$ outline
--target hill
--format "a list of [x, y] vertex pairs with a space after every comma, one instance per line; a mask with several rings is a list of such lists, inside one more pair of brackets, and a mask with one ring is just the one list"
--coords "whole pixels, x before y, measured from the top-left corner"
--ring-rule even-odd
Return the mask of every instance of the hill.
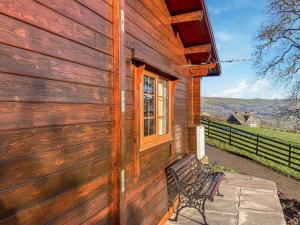
[[207, 112], [211, 115], [221, 120], [226, 120], [232, 112], [237, 111], [244, 112], [248, 111], [249, 112], [253, 112], [257, 118], [260, 122], [262, 126], [266, 127], [270, 127], [290, 129], [299, 129], [299, 124], [297, 124], [293, 121], [280, 121], [274, 117], [279, 108], [284, 105], [284, 100], [278, 99], [241, 99], [233, 98], [211, 97], [202, 97], [201, 108], [202, 112]]

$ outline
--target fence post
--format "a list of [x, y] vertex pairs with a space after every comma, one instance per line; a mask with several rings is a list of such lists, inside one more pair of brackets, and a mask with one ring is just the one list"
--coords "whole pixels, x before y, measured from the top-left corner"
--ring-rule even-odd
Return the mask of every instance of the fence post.
[[208, 121], [208, 139], [210, 136], [210, 121]]
[[259, 140], [260, 136], [261, 135], [257, 134], [257, 138], [256, 149], [256, 155], [259, 155]]
[[232, 128], [230, 127], [229, 139], [229, 143], [231, 146], [232, 138]]
[[292, 144], [289, 144], [289, 155], [288, 162], [288, 166], [291, 167], [291, 158], [292, 148]]

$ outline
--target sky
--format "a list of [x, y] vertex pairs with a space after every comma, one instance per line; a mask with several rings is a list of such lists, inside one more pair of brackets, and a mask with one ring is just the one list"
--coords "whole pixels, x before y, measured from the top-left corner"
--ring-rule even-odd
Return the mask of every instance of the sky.
[[[268, 0], [206, 0], [215, 38], [218, 52], [220, 60], [230, 59], [251, 58], [254, 51], [255, 42], [254, 38], [260, 27], [263, 21], [267, 18], [265, 13]], [[265, 79], [260, 79], [256, 74], [255, 67], [252, 62], [241, 62], [239, 63], [221, 63], [222, 73], [220, 77], [208, 77], [202, 79], [202, 96], [211, 97], [222, 97], [243, 98], [248, 99], [257, 98], [272, 99], [283, 98], [285, 93], [282, 87], [275, 86], [271, 80]]]

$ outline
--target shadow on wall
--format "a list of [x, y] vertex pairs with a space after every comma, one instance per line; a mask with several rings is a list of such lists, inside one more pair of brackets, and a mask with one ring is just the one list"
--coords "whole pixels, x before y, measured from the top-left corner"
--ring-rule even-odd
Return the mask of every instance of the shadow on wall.
[[[168, 172], [168, 168], [178, 161], [179, 160], [176, 160], [165, 169], [166, 179], [167, 183], [168, 201], [168, 209], [169, 211], [172, 207], [173, 209], [173, 205], [178, 196], [178, 190], [176, 184], [174, 175], [169, 171]], [[174, 209], [173, 210], [174, 212]]]
[[[11, 214], [15, 214], [16, 210], [13, 208], [6, 208], [2, 201], [1, 200], [0, 198], [0, 222], [3, 218], [1, 217], [3, 217], [2, 212], [10, 212]], [[13, 224], [19, 224], [19, 222], [17, 218], [15, 216], [14, 219], [11, 221], [9, 221]], [[5, 223], [5, 220], [1, 221]]]

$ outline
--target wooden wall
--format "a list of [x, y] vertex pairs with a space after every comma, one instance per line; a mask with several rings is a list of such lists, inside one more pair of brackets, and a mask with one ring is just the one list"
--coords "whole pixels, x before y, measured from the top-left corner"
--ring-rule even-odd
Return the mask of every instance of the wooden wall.
[[108, 224], [111, 218], [112, 186], [112, 143], [113, 117], [112, 69], [113, 61], [113, 30], [111, 1], [95, 0], [5, 0], [0, 2], [0, 170], [0, 224], [60, 224], [64, 222], [71, 224], [87, 223]]
[[[72, 224], [110, 224], [112, 217], [113, 176], [112, 169], [114, 108], [113, 93], [113, 8], [111, 0], [0, 0], [0, 224]], [[169, 23], [169, 14], [163, 0], [126, 0], [125, 21], [127, 55], [126, 86], [126, 207], [127, 225], [157, 224], [168, 209], [165, 169], [169, 164], [187, 152], [189, 147], [188, 126], [190, 119], [189, 112], [191, 95], [188, 93], [190, 82], [182, 65], [187, 64], [181, 42], [175, 35]], [[133, 170], [132, 152], [135, 140], [134, 127], [133, 74], [131, 60], [134, 56], [139, 58], [167, 73], [180, 77], [176, 87], [174, 110], [174, 141], [141, 152], [139, 157], [140, 167], [140, 177], [133, 179]]]
[[[183, 47], [180, 40], [176, 38], [169, 21], [169, 14], [163, 0], [126, 0], [125, 24], [127, 47], [127, 93], [126, 97], [127, 101], [127, 124], [126, 128], [127, 132], [126, 173], [126, 194], [127, 224], [134, 225], [148, 225], [157, 224], [168, 210], [168, 198], [166, 184], [165, 168], [172, 162], [186, 153], [188, 146], [188, 80], [186, 76], [186, 71], [182, 65], [187, 64], [186, 60], [183, 54]], [[174, 141], [140, 152], [139, 160], [140, 164], [140, 175], [137, 179], [133, 179], [133, 170], [132, 151], [135, 146], [134, 121], [133, 115], [134, 110], [133, 73], [131, 61], [132, 57], [139, 58], [161, 70], [180, 77], [177, 83], [175, 98], [174, 123]], [[172, 148], [175, 153], [175, 157], [170, 153]]]

